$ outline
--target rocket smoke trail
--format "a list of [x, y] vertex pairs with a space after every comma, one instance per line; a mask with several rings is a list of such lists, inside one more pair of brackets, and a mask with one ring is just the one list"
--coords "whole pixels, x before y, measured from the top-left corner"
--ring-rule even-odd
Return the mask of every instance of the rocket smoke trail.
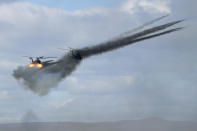
[[119, 38], [124, 37], [130, 35], [131, 35], [131, 34], [143, 29], [148, 26], [155, 23], [156, 22], [161, 20], [169, 16], [169, 14], [168, 14], [166, 15], [165, 15], [155, 19], [143, 24], [144, 25], [140, 25], [140, 26], [126, 32], [125, 32], [119, 36], [117, 37]]
[[[68, 76], [73, 72], [83, 59], [84, 59], [91, 56], [96, 55], [110, 51], [120, 48], [124, 47], [131, 44], [156, 37], [171, 33], [177, 31], [181, 30], [183, 28], [177, 28], [167, 29], [169, 28], [183, 21], [184, 20], [178, 20], [180, 21], [175, 21], [165, 24], [144, 30], [134, 34], [131, 34], [131, 32], [128, 32], [120, 37], [111, 40], [103, 43], [88, 47], [77, 49], [72, 50], [66, 54], [61, 58], [56, 62], [58, 63], [43, 68], [41, 70], [33, 68], [19, 66], [15, 71], [14, 69], [13, 75], [17, 80], [21, 81], [25, 85], [26, 89], [29, 89], [34, 92], [41, 96], [46, 95], [48, 94], [51, 88], [55, 88], [61, 80]], [[134, 32], [138, 31], [151, 24], [167, 16], [163, 16], [159, 18], [145, 24], [135, 29]]]

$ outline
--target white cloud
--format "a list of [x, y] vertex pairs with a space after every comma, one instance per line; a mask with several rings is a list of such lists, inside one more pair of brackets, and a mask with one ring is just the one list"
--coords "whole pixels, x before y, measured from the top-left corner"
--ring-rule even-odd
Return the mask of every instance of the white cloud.
[[12, 69], [18, 66], [19, 64], [11, 61], [5, 60], [0, 60], [0, 68], [3, 69], [11, 69], [12, 67]]
[[0, 91], [0, 100], [4, 100], [4, 99], [8, 98], [8, 92], [6, 91]]
[[126, 75], [124, 76], [103, 76], [91, 78], [82, 78], [72, 77], [72, 76], [67, 78], [64, 84], [65, 86], [66, 84], [65, 89], [71, 93], [76, 94], [74, 93], [81, 94], [95, 93], [97, 94], [104, 93], [108, 93], [110, 94], [119, 92], [123, 92], [126, 90], [130, 89], [135, 83], [135, 76], [132, 76]]
[[84, 9], [76, 10], [70, 13], [71, 15], [82, 16], [91, 16], [100, 15], [104, 15], [109, 14], [107, 13], [111, 10], [110, 9], [102, 7], [98, 7], [96, 8], [92, 8]]
[[121, 11], [127, 12], [131, 14], [133, 14], [137, 13], [142, 12], [142, 10], [146, 13], [151, 13], [149, 14], [156, 13], [171, 13], [170, 5], [170, 1], [168, 0], [129, 0], [123, 4], [120, 8]]
[[170, 5], [170, 1], [168, 0], [150, 0], [152, 1], [148, 0], [141, 0], [139, 3], [139, 5], [146, 11], [144, 12], [155, 13], [159, 13], [157, 12], [162, 13], [171, 13]]
[[[125, 31], [128, 27], [132, 28], [136, 22], [139, 22], [134, 11], [143, 12], [143, 10], [137, 10], [141, 6], [137, 0], [131, 0], [118, 7], [112, 8], [99, 7], [83, 9], [70, 12], [62, 9], [52, 8], [47, 7], [29, 3], [27, 2], [17, 2], [9, 4], [5, 4], [0, 6], [0, 19], [3, 29], [0, 33], [0, 42], [1, 40], [0, 46], [6, 48], [17, 48], [18, 50], [13, 50], [16, 51], [25, 53], [28, 55], [35, 55], [33, 54], [29, 54], [28, 49], [39, 54], [43, 53], [42, 49], [43, 50], [51, 50], [55, 47], [65, 47], [65, 45], [69, 46], [74, 47], [81, 45], [85, 46], [84, 42], [85, 43], [92, 43], [96, 41], [100, 41], [111, 38], [112, 36], [116, 35], [117, 30], [121, 32], [121, 31]], [[39, 49], [34, 50], [33, 46], [36, 43], [43, 43], [39, 45]], [[127, 14], [133, 12], [133, 15]], [[18, 46], [24, 47], [20, 49], [18, 47]], [[158, 13], [164, 13], [159, 11], [158, 11]], [[27, 50], [22, 50], [24, 48]], [[147, 13], [146, 11], [143, 13]], [[103, 31], [105, 28], [105, 32]]]
[[[196, 109], [195, 107], [196, 89], [194, 88], [195, 82], [194, 59], [190, 57], [178, 58], [178, 54], [173, 54], [178, 47], [182, 46], [181, 41], [176, 44], [178, 38], [173, 36], [174, 41], [168, 41], [167, 38], [162, 46], [162, 41], [151, 41], [143, 46], [133, 46], [122, 51], [118, 51], [115, 53], [110, 53], [88, 59], [81, 66], [86, 68], [80, 68], [77, 70], [83, 72], [67, 78], [58, 88], [52, 91], [60, 90], [61, 95], [56, 94], [46, 98], [38, 98], [29, 92], [20, 90], [16, 92], [16, 83], [9, 80], [10, 74], [5, 77], [4, 74], [0, 77], [3, 83], [9, 83], [10, 90], [9, 95], [11, 100], [1, 104], [9, 103], [8, 107], [4, 106], [2, 112], [5, 114], [23, 112], [28, 108], [42, 107], [36, 112], [43, 111], [42, 115], [47, 121], [50, 115], [54, 115], [54, 119], [49, 119], [53, 121], [58, 120], [85, 120], [115, 120], [136, 118], [154, 115], [174, 118], [183, 114], [188, 117], [191, 114], [196, 111], [189, 112], [187, 108], [189, 102], [192, 109]], [[12, 54], [13, 59], [20, 59], [19, 57], [23, 55], [44, 55], [41, 53], [48, 53], [57, 52], [55, 48], [68, 46], [75, 47], [79, 47], [89, 45], [96, 44], [115, 35], [127, 30], [135, 26], [136, 22], [140, 22], [136, 14], [151, 14], [150, 17], [154, 17], [156, 13], [169, 13], [170, 6], [167, 0], [130, 0], [115, 8], [108, 8], [100, 7], [87, 9], [83, 9], [71, 12], [59, 9], [51, 8], [28, 3], [17, 3], [0, 5], [0, 21], [6, 23], [6, 28], [0, 31], [0, 46], [10, 48], [1, 48], [5, 55], [5, 59], [0, 62], [1, 70], [13, 68], [17, 65], [6, 59], [6, 55]], [[0, 117], [1, 121], [10, 121], [16, 118]], [[190, 74], [176, 74], [175, 69], [178, 72], [186, 71], [191, 70]], [[0, 92], [4, 99], [8, 95], [6, 91]], [[135, 71], [142, 73], [140, 76], [133, 75]], [[71, 97], [65, 99], [66, 93], [70, 93]], [[184, 47], [180, 54], [187, 54]], [[14, 109], [11, 108], [13, 103], [18, 103]], [[182, 35], [185, 37], [191, 36], [188, 30], [187, 35]], [[170, 70], [171, 73], [159, 73]], [[182, 110], [180, 113], [175, 106]], [[193, 52], [192, 57], [197, 56]], [[188, 69], [188, 63], [192, 67]], [[191, 43], [185, 42], [188, 46]], [[170, 49], [172, 51], [162, 51]], [[193, 87], [191, 81], [193, 78]], [[58, 107], [64, 107], [62, 110]], [[10, 109], [8, 113], [6, 108]], [[73, 99], [72, 95], [76, 96]], [[153, 76], [148, 74], [154, 74]]]
[[121, 7], [120, 6], [120, 11], [128, 12], [128, 13], [132, 14], [136, 13], [136, 9], [138, 5], [137, 4], [138, 1], [136, 0], [128, 0], [127, 2], [123, 3]]

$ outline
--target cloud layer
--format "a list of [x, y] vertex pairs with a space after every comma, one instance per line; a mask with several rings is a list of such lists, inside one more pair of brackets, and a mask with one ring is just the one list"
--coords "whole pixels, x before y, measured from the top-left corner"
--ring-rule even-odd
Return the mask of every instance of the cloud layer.
[[[196, 42], [196, 17], [185, 23], [190, 27], [182, 32], [131, 46], [115, 52], [93, 57], [82, 63], [74, 74], [61, 83], [57, 89], [53, 89], [49, 96], [40, 98], [28, 91], [23, 89], [11, 76], [12, 70], [18, 65], [25, 65], [29, 63], [26, 60], [19, 57], [25, 55], [36, 56], [41, 55], [52, 56], [60, 56], [65, 52], [58, 52], [55, 48], [62, 47], [81, 47], [89, 45], [93, 45], [111, 38], [125, 31], [152, 19], [167, 13], [172, 12], [172, 16], [168, 19], [177, 19], [185, 17], [192, 17], [187, 14], [196, 15], [193, 11], [197, 8], [191, 8], [194, 2], [174, 1], [165, 1], [142, 0], [138, 1], [133, 0], [126, 1], [119, 6], [113, 8], [101, 7], [75, 10], [71, 12], [66, 10], [37, 5], [25, 2], [25, 3], [18, 2], [14, 3], [0, 5], [0, 25], [1, 29], [0, 33], [1, 65], [1, 72], [0, 79], [1, 83], [0, 96], [0, 122], [13, 122], [20, 121], [21, 115], [32, 109], [43, 121], [66, 121], [95, 121], [133, 119], [148, 117], [162, 117], [167, 119], [180, 120], [197, 120], [196, 105], [196, 99], [197, 94], [196, 85]], [[184, 5], [188, 5], [187, 9], [183, 10]]]

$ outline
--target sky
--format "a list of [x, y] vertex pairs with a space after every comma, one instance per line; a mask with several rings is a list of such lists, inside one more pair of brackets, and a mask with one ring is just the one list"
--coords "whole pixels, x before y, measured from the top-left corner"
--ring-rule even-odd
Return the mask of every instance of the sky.
[[[196, 47], [197, 21], [196, 8], [197, 2], [194, 0], [187, 1], [183, 0], [85, 0], [63, 0], [0, 0], [0, 61], [0, 123], [21, 122], [40, 121], [44, 122], [51, 121], [75, 121], [88, 122], [107, 121], [130, 120], [157, 117], [169, 120], [182, 121], [197, 121], [197, 95], [196, 80], [197, 76]], [[141, 42], [121, 49], [84, 60], [75, 72], [63, 81], [46, 96], [41, 97], [27, 89], [12, 77], [13, 70], [20, 65], [27, 65], [29, 60], [20, 56], [55, 56], [60, 57], [66, 53], [57, 49], [69, 47], [78, 48], [98, 44], [101, 42], [111, 39], [118, 35], [139, 25], [166, 14], [170, 14], [170, 16], [162, 21], [155, 25], [162, 24], [169, 21], [181, 19], [187, 19], [181, 26], [187, 27], [184, 30], [168, 35]]]

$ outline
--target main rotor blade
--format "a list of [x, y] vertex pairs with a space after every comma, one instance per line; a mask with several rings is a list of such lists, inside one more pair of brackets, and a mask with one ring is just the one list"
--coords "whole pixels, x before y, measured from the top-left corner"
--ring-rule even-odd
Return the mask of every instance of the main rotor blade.
[[47, 59], [54, 58], [58, 58], [56, 57], [44, 57], [41, 59]]
[[28, 57], [29, 58], [31, 56], [21, 56], [24, 57]]

